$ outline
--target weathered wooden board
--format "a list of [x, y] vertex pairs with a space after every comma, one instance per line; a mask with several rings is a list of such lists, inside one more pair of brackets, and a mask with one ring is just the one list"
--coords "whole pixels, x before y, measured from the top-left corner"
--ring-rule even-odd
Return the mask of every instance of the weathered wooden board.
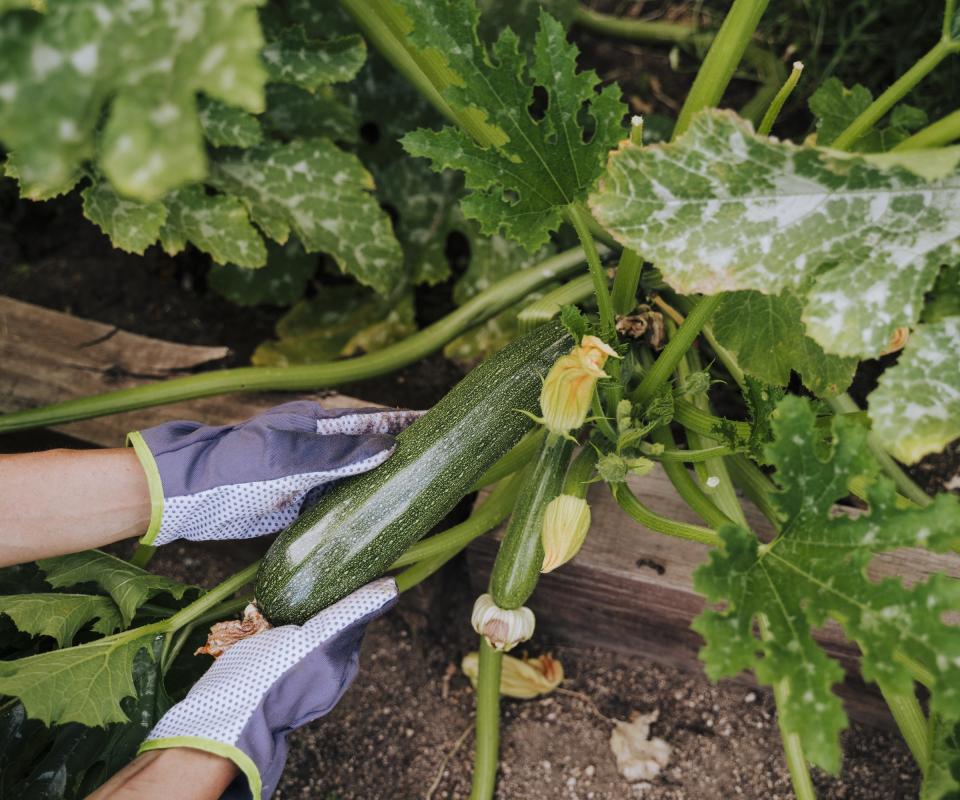
[[[536, 612], [538, 628], [547, 629], [557, 639], [577, 645], [591, 645], [649, 657], [679, 667], [701, 669], [697, 656], [703, 640], [688, 627], [704, 606], [703, 598], [693, 590], [693, 571], [707, 559], [708, 547], [658, 534], [631, 520], [620, 510], [603, 484], [594, 484], [589, 493], [593, 523], [586, 543], [576, 558], [553, 573], [543, 576], [529, 605]], [[853, 717], [867, 722], [886, 725], [887, 715], [880, 697], [857, 678], [857, 647], [846, 641], [839, 627], [832, 623], [816, 633], [827, 652], [838, 659], [848, 671], [847, 685], [839, 688]], [[943, 556], [917, 550], [902, 550], [875, 558], [870, 572], [875, 578], [898, 573], [910, 584], [937, 570], [960, 577], [960, 555]], [[644, 504], [664, 516], [702, 525], [702, 521], [684, 504], [660, 468], [642, 478], [632, 476], [628, 483]], [[468, 551], [471, 581], [476, 592], [485, 591], [500, 532], [473, 542]], [[769, 531], [769, 525], [756, 508], [745, 504], [748, 521], [756, 531]]]
[[[128, 387], [189, 373], [199, 366], [225, 358], [228, 348], [182, 345], [125, 332], [113, 326], [79, 318], [0, 296], [0, 411], [9, 412]], [[329, 408], [371, 405], [362, 401], [332, 392], [311, 395], [282, 393], [244, 393], [204, 398], [72, 423], [54, 428], [75, 438], [104, 446], [122, 446], [126, 432], [178, 418], [198, 419], [216, 425], [242, 420], [274, 405], [297, 398], [311, 398]]]

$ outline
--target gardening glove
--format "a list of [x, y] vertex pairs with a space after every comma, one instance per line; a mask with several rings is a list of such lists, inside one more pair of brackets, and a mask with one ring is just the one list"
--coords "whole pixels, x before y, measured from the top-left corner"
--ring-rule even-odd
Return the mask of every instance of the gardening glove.
[[331, 711], [356, 676], [361, 642], [366, 624], [396, 604], [397, 588], [393, 578], [382, 578], [365, 586], [314, 616], [302, 626], [290, 625], [269, 629], [236, 643], [214, 662], [183, 700], [167, 711], [140, 747], [140, 751], [189, 746], [233, 760], [241, 772], [222, 797], [266, 800], [272, 795], [281, 776], [287, 753], [286, 733]]
[[278, 406], [237, 425], [209, 426], [190, 421], [173, 421], [127, 435], [147, 476], [151, 500], [151, 521], [141, 543], [157, 546], [182, 538], [190, 540], [245, 539], [279, 531], [292, 523], [299, 514], [307, 493], [341, 478], [362, 473], [384, 463], [395, 447], [393, 436], [419, 417], [422, 412], [368, 408], [325, 410], [313, 401], [295, 401]]

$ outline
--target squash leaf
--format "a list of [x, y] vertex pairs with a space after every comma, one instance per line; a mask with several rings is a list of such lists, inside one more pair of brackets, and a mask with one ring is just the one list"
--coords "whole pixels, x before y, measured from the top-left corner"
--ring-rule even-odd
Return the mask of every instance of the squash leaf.
[[117, 606], [110, 598], [94, 595], [59, 593], [28, 593], [0, 597], [0, 612], [9, 617], [20, 631], [34, 635], [50, 636], [56, 640], [59, 647], [71, 646], [75, 634], [90, 621], [96, 620], [91, 628], [93, 632], [108, 635], [119, 629], [123, 623]]
[[204, 177], [206, 161], [195, 99], [198, 91], [256, 114], [263, 110], [263, 89], [266, 77], [258, 54], [264, 42], [257, 16], [257, 0], [193, 2], [189, 0], [147, 0], [133, 4], [119, 0], [50, 1], [45, 14], [13, 13], [0, 18], [0, 140], [11, 153], [23, 194], [33, 199], [48, 198], [69, 190], [78, 181], [82, 163], [96, 155], [104, 174], [121, 194], [147, 201], [157, 200], [171, 189]]
[[[833, 441], [824, 443], [815, 428], [815, 415], [810, 402], [796, 396], [782, 400], [772, 421], [775, 440], [766, 448], [766, 459], [775, 466], [780, 493], [772, 498], [784, 523], [780, 534], [770, 544], [762, 544], [752, 532], [731, 524], [719, 530], [724, 543], [695, 574], [695, 586], [712, 603], [726, 603], [724, 610], [709, 609], [695, 620], [694, 627], [707, 641], [700, 655], [712, 680], [752, 668], [763, 685], [785, 680], [789, 690], [779, 712], [784, 730], [799, 734], [809, 760], [834, 773], [840, 766], [838, 733], [847, 723], [841, 703], [830, 687], [842, 678], [842, 670], [815, 642], [810, 631], [832, 617], [862, 650], [861, 670], [865, 680], [882, 681], [896, 691], [913, 691], [912, 676], [896, 655], [906, 653], [932, 674], [930, 710], [954, 717], [960, 715], [960, 629], [943, 621], [943, 613], [960, 608], [960, 582], [938, 573], [908, 589], [899, 579], [870, 580], [865, 572], [874, 554], [904, 547], [925, 547], [940, 553], [960, 543], [960, 504], [954, 496], [940, 495], [928, 508], [899, 509], [893, 484], [879, 473], [866, 445], [867, 430], [845, 417], [833, 420]], [[870, 512], [856, 518], [832, 515], [833, 502], [847, 495], [849, 480], [865, 475]], [[754, 631], [758, 619], [764, 619], [769, 634], [759, 638]]]
[[938, 452], [960, 435], [960, 361], [955, 357], [960, 337], [960, 316], [954, 316], [920, 327], [913, 333], [897, 363], [884, 372], [877, 387], [868, 398], [869, 414], [873, 428], [892, 455], [910, 465], [929, 453]]
[[931, 758], [924, 779], [919, 800], [958, 800], [960, 796], [960, 719], [946, 719], [940, 715], [934, 714], [930, 721], [931, 745]]
[[[470, 0], [401, 0], [400, 5], [414, 24], [409, 39], [415, 47], [440, 53], [459, 81], [444, 92], [444, 99], [455, 108], [481, 116], [490, 141], [485, 147], [460, 129], [449, 126], [437, 131], [419, 130], [405, 136], [401, 143], [413, 155], [429, 158], [435, 169], [451, 168], [464, 171], [468, 193], [462, 203], [465, 215], [478, 221], [484, 234], [502, 231], [532, 253], [548, 241], [549, 234], [560, 226], [564, 208], [584, 198], [602, 171], [606, 154], [622, 135], [621, 122], [625, 109], [613, 84], [597, 93], [598, 77], [591, 71], [577, 73], [575, 46], [567, 42], [563, 26], [542, 10], [531, 62], [520, 50], [518, 38], [510, 29], [504, 30], [489, 53], [477, 34], [478, 11]], [[540, 120], [529, 111], [535, 100], [534, 86], [545, 90], [547, 101]]]
[[806, 334], [801, 318], [802, 304], [789, 290], [777, 295], [767, 295], [752, 291], [732, 292], [723, 298], [710, 323], [718, 342], [733, 353], [739, 366], [748, 374], [762, 381], [779, 386], [789, 385], [791, 371], [797, 371], [806, 387], [819, 396], [835, 395], [845, 391], [850, 384], [857, 365], [857, 360], [825, 353], [821, 346]]
[[249, 269], [230, 264], [213, 266], [208, 275], [208, 282], [211, 288], [237, 305], [250, 306], [263, 304], [284, 306], [293, 304], [302, 297], [309, 282], [318, 269], [320, 256], [307, 254], [297, 238], [291, 238], [283, 245], [267, 242], [267, 265], [257, 269]]
[[54, 588], [70, 587], [91, 582], [108, 593], [120, 611], [124, 627], [129, 626], [139, 606], [157, 594], [166, 593], [177, 599], [182, 598], [187, 591], [194, 588], [166, 577], [150, 573], [116, 557], [98, 550], [92, 550], [44, 559], [37, 562], [47, 581]]
[[161, 200], [147, 202], [123, 197], [105, 180], [97, 178], [82, 191], [84, 215], [109, 236], [114, 246], [131, 253], [143, 254], [145, 249], [156, 242], [167, 218], [167, 208]]
[[[591, 202], [595, 216], [622, 244], [636, 249], [655, 264], [672, 287], [684, 294], [750, 290], [772, 295], [789, 290], [802, 297], [805, 330], [826, 352], [844, 356], [875, 356], [884, 351], [895, 328], [914, 324], [920, 315], [924, 293], [932, 286], [941, 265], [960, 253], [960, 181], [954, 152], [947, 176], [931, 181], [900, 164], [890, 163], [890, 155], [855, 156], [755, 135], [750, 125], [731, 112], [709, 111], [698, 114], [688, 131], [674, 143], [641, 148], [627, 141], [610, 159], [609, 168]], [[906, 153], [922, 161], [937, 160], [937, 173], [943, 172], [942, 154]]]
[[274, 32], [268, 31], [268, 43], [261, 53], [271, 82], [292, 84], [312, 92], [324, 85], [351, 80], [361, 68], [366, 58], [366, 44], [358, 34], [330, 39], [314, 39], [308, 37], [303, 27], [298, 25]]
[[250, 147], [262, 142], [263, 134], [259, 119], [243, 110], [212, 99], [201, 97], [199, 103], [199, 119], [204, 136], [209, 143], [215, 147]]

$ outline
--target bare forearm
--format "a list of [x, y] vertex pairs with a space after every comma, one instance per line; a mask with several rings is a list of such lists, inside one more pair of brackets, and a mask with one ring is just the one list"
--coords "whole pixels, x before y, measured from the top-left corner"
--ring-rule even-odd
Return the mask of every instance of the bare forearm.
[[146, 531], [150, 518], [150, 500], [146, 477], [132, 448], [87, 451], [57, 450], [31, 454], [0, 456], [0, 566], [88, 549], [142, 534]]
[[170, 800], [175, 797], [184, 800], [214, 800], [220, 797], [238, 772], [233, 763], [227, 759], [199, 750], [187, 748], [173, 748], [147, 752], [142, 754], [89, 796], [88, 800]]

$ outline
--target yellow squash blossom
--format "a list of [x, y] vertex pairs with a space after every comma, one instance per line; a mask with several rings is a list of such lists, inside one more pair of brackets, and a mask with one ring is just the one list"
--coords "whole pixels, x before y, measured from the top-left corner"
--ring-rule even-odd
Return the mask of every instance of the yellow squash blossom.
[[586, 500], [572, 495], [562, 494], [552, 500], [545, 509], [541, 537], [544, 550], [544, 558], [541, 572], [546, 573], [554, 570], [574, 557], [579, 551], [585, 539], [591, 523], [590, 509]]
[[560, 357], [554, 364], [545, 379], [540, 398], [543, 422], [549, 431], [563, 435], [582, 426], [589, 412], [596, 383], [601, 378], [608, 377], [603, 368], [608, 356], [619, 357], [613, 349], [596, 336], [588, 335], [566, 355]]
[[[565, 679], [562, 664], [547, 654], [532, 659], [528, 658], [519, 659], [508, 655], [503, 656], [501, 674], [500, 693], [505, 696], [521, 699], [528, 699], [552, 692]], [[475, 650], [464, 657], [461, 664], [461, 668], [476, 690], [479, 671], [479, 655]]]

